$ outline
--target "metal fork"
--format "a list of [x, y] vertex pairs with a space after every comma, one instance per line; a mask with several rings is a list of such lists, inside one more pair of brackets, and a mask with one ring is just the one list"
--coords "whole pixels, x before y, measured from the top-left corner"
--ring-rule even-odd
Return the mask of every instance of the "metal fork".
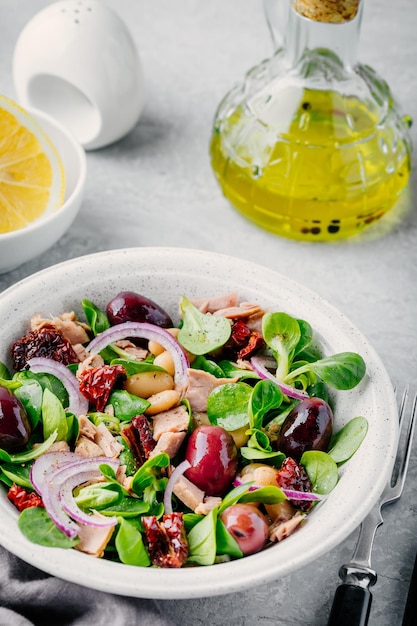
[[[407, 387], [399, 401], [399, 418], [400, 430], [396, 460], [392, 474], [379, 500], [361, 524], [359, 537], [352, 558], [349, 563], [342, 565], [339, 571], [339, 576], [342, 582], [336, 590], [327, 626], [366, 626], [371, 609], [372, 595], [369, 589], [377, 582], [377, 573], [371, 566], [371, 555], [373, 543], [377, 529], [383, 522], [381, 511], [384, 506], [397, 501], [401, 496], [404, 485], [409, 461], [417, 411], [417, 393], [413, 398], [411, 409], [407, 416], [407, 409], [409, 392]], [[405, 442], [401, 450], [401, 434], [405, 430]]]

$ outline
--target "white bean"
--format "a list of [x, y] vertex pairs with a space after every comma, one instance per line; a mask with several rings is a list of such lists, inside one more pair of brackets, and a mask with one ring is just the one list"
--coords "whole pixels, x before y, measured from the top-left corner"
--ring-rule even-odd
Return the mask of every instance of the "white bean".
[[174, 389], [174, 377], [167, 373], [158, 371], [150, 371], [132, 375], [124, 382], [124, 389], [130, 393], [145, 399], [162, 391]]
[[155, 394], [147, 398], [151, 405], [146, 409], [145, 414], [148, 415], [155, 415], [162, 412], [170, 409], [177, 405], [180, 399], [180, 394], [175, 390], [167, 390]]
[[[157, 342], [151, 339], [148, 343], [148, 348], [149, 352], [155, 356], [157, 356], [163, 353], [166, 349], [162, 345]], [[165, 329], [175, 338], [177, 338], [179, 332], [179, 328], [168, 328], [170, 329]]]
[[154, 361], [154, 365], [161, 367], [167, 371], [173, 377], [175, 373], [175, 367], [173, 359], [170, 353], [166, 350], [161, 353], [155, 357]]

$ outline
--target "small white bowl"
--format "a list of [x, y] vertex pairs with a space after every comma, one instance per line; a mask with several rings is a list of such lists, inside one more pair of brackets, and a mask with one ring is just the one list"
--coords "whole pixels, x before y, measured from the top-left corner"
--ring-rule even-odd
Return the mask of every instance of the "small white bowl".
[[29, 108], [25, 109], [33, 116], [48, 136], [56, 148], [61, 158], [64, 168], [66, 183], [64, 204], [53, 213], [39, 218], [26, 227], [7, 233], [0, 234], [0, 273], [5, 273], [16, 268], [46, 251], [67, 231], [79, 211], [83, 198], [86, 176], [86, 156], [84, 150], [76, 139], [57, 121], [44, 113], [34, 109]]

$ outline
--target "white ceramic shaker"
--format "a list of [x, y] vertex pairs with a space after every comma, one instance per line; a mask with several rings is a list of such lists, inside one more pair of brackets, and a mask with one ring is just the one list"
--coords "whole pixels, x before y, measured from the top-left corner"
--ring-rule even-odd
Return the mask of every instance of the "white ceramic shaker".
[[95, 0], [62, 0], [48, 6], [33, 17], [20, 34], [15, 47], [13, 61], [13, 77], [17, 99], [22, 106], [30, 106], [50, 114], [66, 126], [75, 136], [86, 150], [96, 149], [112, 143], [123, 137], [136, 125], [142, 112], [144, 97], [144, 78], [140, 58], [131, 34], [121, 17], [102, 2]]

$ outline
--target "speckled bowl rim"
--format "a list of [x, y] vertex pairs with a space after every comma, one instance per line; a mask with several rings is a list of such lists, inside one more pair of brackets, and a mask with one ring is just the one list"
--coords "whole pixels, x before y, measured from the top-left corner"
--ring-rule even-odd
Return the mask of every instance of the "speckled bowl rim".
[[371, 345], [346, 316], [314, 292], [289, 278], [255, 263], [222, 254], [183, 248], [148, 248], [144, 247], [101, 252], [66, 261], [30, 276], [0, 294], [0, 361], [4, 360], [10, 342], [24, 332], [30, 315], [39, 310], [46, 314], [57, 314], [69, 309], [81, 311], [79, 302], [85, 296], [101, 307], [116, 293], [124, 289], [134, 289], [152, 298], [175, 314], [179, 296], [183, 293], [189, 297], [213, 295], [236, 289], [243, 298], [307, 319], [313, 327], [318, 343], [326, 354], [350, 350], [360, 352], [367, 364], [367, 375], [356, 390], [335, 393], [335, 420], [338, 427], [359, 413], [369, 420], [369, 432], [360, 449], [342, 469], [340, 481], [327, 500], [311, 514], [306, 525], [284, 541], [262, 552], [239, 560], [207, 567], [184, 568], [179, 570], [133, 567], [93, 558], [73, 550], [49, 549], [28, 542], [18, 531], [16, 511], [3, 492], [0, 496], [0, 543], [9, 551], [47, 573], [84, 586], [125, 596], [163, 599], [192, 598], [237, 592], [286, 576], [328, 552], [346, 538], [360, 523], [375, 503], [387, 480], [394, 462], [398, 432], [398, 416], [393, 388], [383, 364]]

